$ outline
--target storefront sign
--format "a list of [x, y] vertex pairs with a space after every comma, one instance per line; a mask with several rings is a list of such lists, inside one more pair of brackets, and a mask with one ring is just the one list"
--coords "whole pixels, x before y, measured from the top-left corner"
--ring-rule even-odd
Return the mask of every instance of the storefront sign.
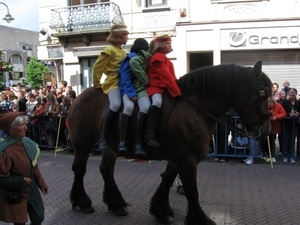
[[251, 35], [247, 36], [246, 32], [241, 31], [243, 32], [234, 32], [230, 33], [229, 41], [231, 46], [236, 47], [242, 46], [246, 46], [247, 43], [251, 45], [255, 45], [272, 44], [281, 44], [298, 43], [299, 45], [299, 34], [298, 34], [291, 36], [267, 36]]
[[299, 32], [297, 32], [298, 28], [294, 29], [289, 28], [289, 30], [286, 29], [282, 30], [269, 28], [262, 30], [246, 30], [248, 29], [243, 30], [227, 31], [222, 32], [222, 36], [225, 35], [227, 36], [227, 44], [222, 37], [222, 49], [231, 48], [251, 49], [264, 48], [281, 48], [286, 47], [284, 48], [300, 47], [300, 38]]

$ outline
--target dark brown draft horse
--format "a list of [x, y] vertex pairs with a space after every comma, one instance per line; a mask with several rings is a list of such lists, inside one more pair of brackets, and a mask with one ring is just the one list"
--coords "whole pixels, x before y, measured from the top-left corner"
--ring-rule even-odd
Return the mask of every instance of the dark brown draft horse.
[[[207, 67], [196, 70], [181, 77], [178, 82], [183, 97], [173, 100], [167, 92], [164, 96], [159, 125], [156, 134], [162, 148], [157, 149], [144, 145], [147, 155], [144, 159], [167, 159], [168, 163], [165, 171], [162, 176], [162, 180], [156, 192], [151, 200], [150, 213], [155, 216], [159, 223], [171, 223], [175, 214], [169, 204], [169, 190], [178, 172], [182, 180], [188, 204], [185, 225], [195, 225], [216, 224], [204, 212], [200, 207], [196, 182], [197, 164], [206, 156], [213, 129], [216, 122], [213, 117], [220, 118], [228, 109], [233, 108], [240, 116], [250, 135], [257, 138], [266, 136], [270, 129], [267, 106], [267, 99], [271, 92], [271, 80], [261, 71], [262, 63], [258, 61], [254, 67], [243, 67], [232, 64]], [[92, 203], [84, 188], [84, 179], [88, 159], [91, 151], [97, 145], [100, 135], [102, 121], [108, 106], [108, 98], [99, 90], [88, 88], [73, 103], [69, 112], [69, 132], [75, 151], [75, 156], [72, 168], [74, 172], [74, 181], [70, 196], [73, 208], [77, 207], [84, 212], [89, 213], [95, 212]], [[109, 145], [111, 150], [103, 153], [100, 168], [105, 184], [103, 194], [104, 201], [112, 212], [119, 216], [127, 215], [127, 204], [118, 188], [114, 179], [114, 168], [116, 160], [119, 140], [117, 118], [109, 133]], [[131, 118], [126, 143], [129, 150], [128, 158], [136, 158], [134, 152], [134, 138], [136, 111]]]

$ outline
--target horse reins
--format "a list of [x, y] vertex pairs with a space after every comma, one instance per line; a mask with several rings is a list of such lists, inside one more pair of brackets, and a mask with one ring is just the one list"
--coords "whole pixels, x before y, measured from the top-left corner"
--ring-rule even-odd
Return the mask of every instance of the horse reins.
[[[181, 96], [187, 103], [191, 105], [196, 109], [202, 113], [209, 117], [215, 121], [225, 126], [227, 126], [233, 131], [239, 134], [244, 136], [248, 136], [249, 137], [248, 133], [243, 130], [238, 128], [235, 126], [230, 122], [229, 121], [225, 122], [222, 120], [215, 117], [205, 110], [199, 107], [184, 96]], [[228, 124], [230, 125], [227, 125]]]
[[[229, 121], [225, 122], [215, 117], [209, 113], [205, 110], [201, 108], [200, 108], [192, 102], [187, 98], [185, 96], [181, 95], [182, 96], [173, 99], [171, 108], [170, 109], [162, 134], [160, 138], [160, 142], [161, 142], [165, 134], [168, 122], [169, 122], [173, 109], [176, 101], [178, 101], [178, 98], [182, 98], [183, 99], [189, 104], [202, 113], [211, 118], [217, 122], [225, 126], [227, 126], [233, 131], [243, 136], [251, 137], [244, 131], [245, 130], [240, 129], [235, 126], [230, 122]], [[227, 125], [228, 124], [230, 125]]]

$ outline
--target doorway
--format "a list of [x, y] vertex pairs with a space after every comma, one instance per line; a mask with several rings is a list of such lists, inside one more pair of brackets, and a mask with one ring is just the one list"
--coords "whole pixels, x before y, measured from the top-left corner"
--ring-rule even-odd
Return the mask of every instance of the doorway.
[[213, 52], [204, 52], [206, 53], [200, 52], [202, 53], [190, 53], [189, 55], [190, 61], [189, 65], [190, 69], [190, 71], [192, 71], [199, 68], [208, 66], [212, 66], [213, 64]]

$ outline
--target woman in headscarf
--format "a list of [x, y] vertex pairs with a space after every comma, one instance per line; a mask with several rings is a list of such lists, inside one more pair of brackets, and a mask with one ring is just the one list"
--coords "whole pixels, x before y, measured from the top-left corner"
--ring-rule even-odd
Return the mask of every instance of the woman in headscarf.
[[16, 225], [20, 225], [25, 224], [28, 220], [28, 214], [32, 225], [37, 225], [42, 224], [44, 217], [44, 205], [39, 190], [40, 189], [43, 194], [48, 194], [48, 187], [44, 180], [37, 164], [40, 151], [36, 143], [25, 136], [27, 129], [26, 123], [27, 121], [26, 112], [10, 112], [0, 115], [0, 129], [6, 133], [0, 142], [0, 221], [3, 221], [7, 223], [13, 223]]

